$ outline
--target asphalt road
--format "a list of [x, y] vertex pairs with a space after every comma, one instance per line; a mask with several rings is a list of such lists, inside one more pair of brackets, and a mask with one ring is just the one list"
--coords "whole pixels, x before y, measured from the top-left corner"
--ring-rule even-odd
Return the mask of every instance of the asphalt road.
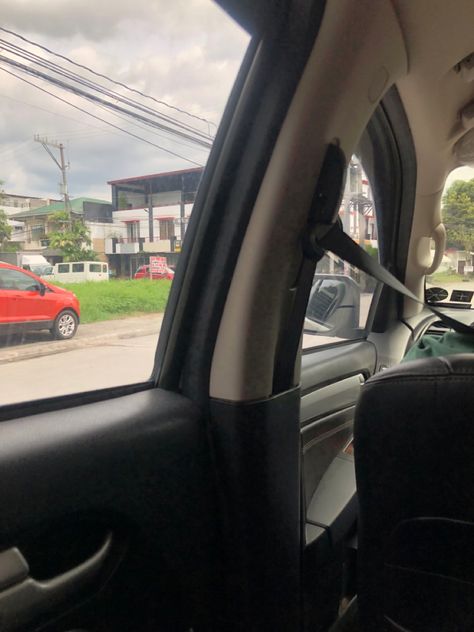
[[151, 374], [158, 337], [156, 333], [151, 335], [125, 339], [110, 340], [92, 347], [79, 348], [69, 351], [41, 357], [20, 360], [0, 365], [0, 405], [44, 398], [140, 382], [146, 380]]

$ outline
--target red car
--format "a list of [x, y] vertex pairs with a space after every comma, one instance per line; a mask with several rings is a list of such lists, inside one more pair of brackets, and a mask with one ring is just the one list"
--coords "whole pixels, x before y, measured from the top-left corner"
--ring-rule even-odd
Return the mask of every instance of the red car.
[[[166, 267], [164, 273], [153, 272], [152, 276], [151, 278], [155, 280], [162, 279], [167, 279], [172, 280], [174, 277], [174, 272], [170, 267]], [[147, 265], [143, 265], [139, 267], [134, 275], [133, 279], [150, 278], [150, 267], [147, 263]]]
[[71, 292], [53, 285], [31, 272], [6, 263], [0, 262], [0, 334], [16, 333], [20, 331], [48, 329], [56, 339], [71, 339], [75, 334], [78, 327], [80, 315], [80, 306], [77, 297]]

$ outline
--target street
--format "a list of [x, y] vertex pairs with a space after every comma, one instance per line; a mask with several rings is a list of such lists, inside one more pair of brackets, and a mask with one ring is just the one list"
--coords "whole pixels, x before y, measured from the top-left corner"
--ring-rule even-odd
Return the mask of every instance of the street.
[[[25, 335], [22, 342], [16, 338], [0, 339], [0, 406], [9, 404], [142, 382], [149, 378], [153, 368], [155, 352], [163, 315], [158, 313], [81, 325], [75, 338], [67, 341], [54, 341], [48, 332], [32, 332]], [[333, 336], [319, 336], [305, 334], [303, 338], [303, 348], [315, 347], [341, 340]], [[361, 326], [365, 324], [371, 298], [370, 294], [363, 294], [361, 300]], [[474, 283], [444, 284], [445, 289], [474, 289]]]
[[139, 337], [106, 341], [93, 347], [78, 348], [70, 351], [12, 362], [0, 365], [0, 405], [44, 398], [140, 382], [145, 380], [151, 375], [158, 335], [150, 334]]

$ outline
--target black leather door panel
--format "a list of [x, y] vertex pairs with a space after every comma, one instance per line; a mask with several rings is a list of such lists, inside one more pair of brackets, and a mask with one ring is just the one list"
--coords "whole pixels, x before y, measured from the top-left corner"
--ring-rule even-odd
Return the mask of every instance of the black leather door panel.
[[[40, 577], [60, 574], [74, 561], [81, 563], [80, 553], [74, 557], [70, 550], [96, 531], [99, 542], [105, 531], [112, 533], [115, 548], [106, 572], [93, 588], [98, 590], [107, 580], [107, 587], [95, 602], [94, 630], [146, 630], [189, 629], [198, 620], [205, 605], [212, 564], [210, 557], [214, 546], [213, 493], [204, 425], [199, 410], [185, 398], [169, 392], [153, 389], [115, 399], [3, 422], [0, 427], [0, 546], [2, 550], [17, 546], [22, 549], [26, 558], [31, 556], [30, 571]], [[86, 606], [70, 619], [70, 627], [87, 627], [91, 612]], [[30, 624], [44, 623], [72, 605], [65, 601], [44, 619], [32, 620]], [[35, 559], [34, 551], [39, 549], [44, 559]], [[97, 611], [104, 613], [98, 625]], [[91, 538], [91, 553], [96, 545]]]

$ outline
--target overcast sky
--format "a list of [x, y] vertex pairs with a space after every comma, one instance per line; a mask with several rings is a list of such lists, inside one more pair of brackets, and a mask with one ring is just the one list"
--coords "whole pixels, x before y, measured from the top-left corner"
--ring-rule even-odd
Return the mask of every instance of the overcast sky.
[[[47, 0], [2, 0], [2, 26], [110, 77], [179, 108], [218, 124], [228, 96], [248, 43], [248, 36], [211, 0]], [[59, 170], [40, 144], [32, 139], [37, 134], [65, 143], [70, 164], [68, 176], [71, 197], [87, 196], [110, 199], [108, 180], [196, 166], [191, 163], [205, 164], [207, 151], [133, 122], [123, 120], [102, 108], [38, 79], [20, 75], [89, 112], [182, 156], [176, 157], [116, 130], [4, 72], [1, 67], [19, 73], [0, 61], [0, 177], [5, 192], [27, 195], [58, 197]], [[215, 131], [213, 127], [109, 84], [0, 30], [1, 38], [120, 92], [204, 132]], [[10, 53], [0, 50], [0, 54], [15, 59]]]

